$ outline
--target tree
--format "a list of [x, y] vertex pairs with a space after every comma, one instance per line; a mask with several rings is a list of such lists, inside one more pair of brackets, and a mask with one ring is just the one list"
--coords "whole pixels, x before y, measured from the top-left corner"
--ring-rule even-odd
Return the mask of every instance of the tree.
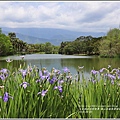
[[51, 43], [50, 42], [46, 42], [45, 45], [45, 54], [51, 54], [52, 52], [52, 48], [53, 48]]
[[119, 56], [120, 54], [119, 49], [120, 51], [120, 46], [119, 48], [120, 42], [120, 30], [116, 28], [109, 30], [106, 37], [103, 37], [102, 42], [101, 40], [99, 49], [100, 53], [100, 56], [105, 57], [112, 57]]
[[73, 49], [75, 54], [80, 54], [82, 50], [82, 45], [80, 41], [73, 41]]
[[65, 50], [64, 49], [66, 45], [70, 43], [71, 42], [66, 41], [64, 42], [62, 42], [59, 48], [58, 53], [61, 54], [65, 54]]
[[12, 32], [8, 33], [8, 35], [13, 46], [14, 54], [19, 53], [23, 54], [23, 53], [27, 51], [28, 47], [26, 46], [28, 46], [26, 42], [23, 41], [18, 38], [16, 38], [16, 33]]
[[96, 37], [88, 36], [81, 36], [79, 37], [73, 41], [70, 41], [62, 42], [59, 49], [59, 54], [82, 54], [95, 55], [99, 55], [99, 44], [101, 43], [99, 43], [102, 37], [94, 38]]
[[8, 32], [8, 35], [13, 46], [13, 47], [14, 52], [13, 50], [14, 54], [17, 52], [16, 47], [17, 42], [16, 39], [16, 34], [14, 32], [10, 32], [9, 34]]
[[45, 44], [41, 43], [40, 46], [40, 52], [44, 52], [45, 50]]
[[55, 46], [53, 45], [52, 53], [54, 54], [58, 54], [59, 46]]
[[10, 38], [4, 34], [1, 33], [0, 36], [0, 56], [9, 55], [9, 54], [13, 54], [13, 47], [10, 41]]
[[64, 49], [64, 53], [68, 55], [72, 55], [74, 53], [74, 49], [72, 44], [70, 43], [66, 45]]

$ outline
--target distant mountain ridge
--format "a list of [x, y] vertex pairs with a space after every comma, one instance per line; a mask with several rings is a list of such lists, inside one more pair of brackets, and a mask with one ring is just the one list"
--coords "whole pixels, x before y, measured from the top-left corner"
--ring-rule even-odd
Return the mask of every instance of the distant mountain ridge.
[[[51, 40], [46, 39], [44, 38], [40, 38], [32, 36], [26, 35], [19, 33], [14, 32], [16, 33], [16, 37], [20, 39], [20, 40], [24, 40], [23, 41], [28, 43], [31, 44], [39, 43], [43, 43], [51, 41]], [[3, 33], [7, 35], [9, 32], [7, 31], [3, 31]]]
[[48, 28], [11, 28], [3, 27], [2, 29], [3, 33], [8, 34], [10, 32], [15, 32], [18, 39], [19, 38], [21, 40], [25, 41], [25, 42], [33, 44], [38, 43], [42, 43], [49, 42], [53, 44], [54, 45], [60, 45], [61, 42], [64, 41], [62, 42], [67, 41], [72, 41], [81, 36], [88, 36], [90, 35], [94, 37], [99, 37], [105, 35], [105, 33], [101, 32], [79, 32], [62, 29]]

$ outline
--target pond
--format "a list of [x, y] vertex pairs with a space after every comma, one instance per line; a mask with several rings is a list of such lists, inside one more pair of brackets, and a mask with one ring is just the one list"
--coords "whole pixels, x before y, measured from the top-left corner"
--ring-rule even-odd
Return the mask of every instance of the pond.
[[13, 62], [9, 64], [11, 64], [12, 68], [17, 68], [21, 65], [25, 64], [27, 67], [27, 65], [38, 66], [39, 68], [44, 67], [45, 67], [49, 70], [51, 70], [53, 67], [62, 71], [62, 70], [64, 67], [68, 67], [72, 74], [73, 75], [77, 74], [78, 66], [84, 66], [84, 69], [83, 69], [86, 76], [89, 76], [90, 71], [93, 69], [98, 70], [104, 67], [108, 67], [108, 65], [110, 65], [114, 68], [116, 68], [120, 67], [120, 59], [118, 58], [101, 58], [94, 56], [82, 56], [68, 55], [52, 54], [26, 54], [23, 60], [22, 59], [20, 56], [14, 55], [15, 56], [0, 57], [0, 69], [2, 68], [6, 68], [7, 66], [6, 58], [7, 59], [9, 58], [13, 60]]

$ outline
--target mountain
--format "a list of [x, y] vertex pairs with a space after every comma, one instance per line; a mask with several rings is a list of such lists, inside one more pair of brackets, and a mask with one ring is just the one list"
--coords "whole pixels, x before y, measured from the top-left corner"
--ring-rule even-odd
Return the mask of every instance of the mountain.
[[53, 44], [54, 45], [61, 45], [59, 44], [63, 41], [72, 41], [81, 36], [88, 36], [90, 35], [94, 37], [99, 37], [104, 35], [106, 33], [100, 32], [79, 32], [62, 29], [48, 28], [11, 28], [3, 27], [2, 30], [3, 33], [8, 34], [10, 32], [15, 32], [17, 37], [21, 40], [25, 41], [25, 42], [34, 44], [37, 43], [42, 43], [49, 42]]
[[[50, 39], [40, 38], [32, 36], [21, 34], [22, 33], [18, 33], [14, 32], [16, 33], [16, 37], [19, 38], [19, 39], [24, 41], [25, 42], [26, 42], [30, 44], [41, 43], [50, 42], [51, 40]], [[8, 35], [9, 32], [7, 31], [1, 31], [5, 34]]]

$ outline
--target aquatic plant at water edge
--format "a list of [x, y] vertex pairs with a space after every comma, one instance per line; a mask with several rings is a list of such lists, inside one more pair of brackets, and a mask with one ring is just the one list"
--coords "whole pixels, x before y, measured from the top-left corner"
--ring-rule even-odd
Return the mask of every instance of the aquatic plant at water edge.
[[78, 74], [72, 75], [69, 69], [65, 67], [61, 70], [53, 68], [50, 72], [44, 67], [40, 69], [35, 66], [28, 66], [27, 68], [20, 66], [19, 69], [4, 68], [0, 70], [0, 117], [3, 118], [119, 118], [120, 104], [120, 68], [113, 68], [109, 65], [108, 68], [102, 68], [99, 70], [91, 70], [89, 79], [84, 79], [84, 67], [78, 67]]

